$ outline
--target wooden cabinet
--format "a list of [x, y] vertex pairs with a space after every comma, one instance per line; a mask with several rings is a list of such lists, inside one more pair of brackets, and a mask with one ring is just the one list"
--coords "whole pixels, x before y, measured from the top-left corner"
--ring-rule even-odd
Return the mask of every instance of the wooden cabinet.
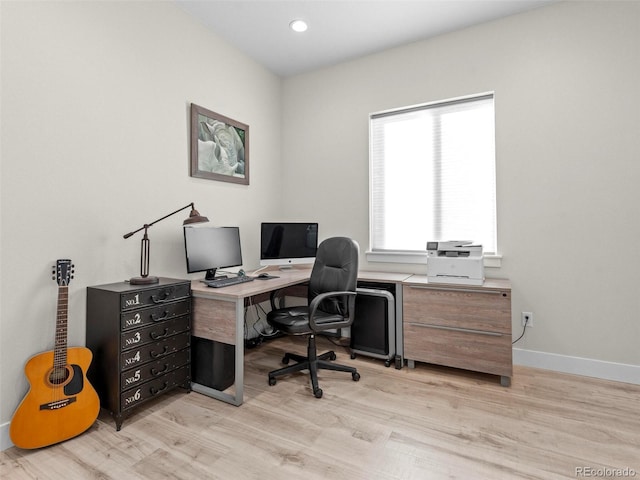
[[414, 361], [419, 361], [499, 375], [503, 386], [509, 386], [512, 373], [511, 294], [511, 286], [508, 280], [487, 279], [482, 286], [474, 286], [428, 283], [426, 276], [414, 275], [403, 283], [403, 316], [404, 356], [412, 367]]
[[93, 361], [88, 372], [88, 378], [98, 393], [102, 407], [108, 410], [115, 419], [117, 431], [121, 428], [124, 417], [135, 407], [179, 385], [190, 391], [191, 379], [190, 365], [191, 319], [191, 293], [189, 281], [161, 278], [158, 284], [141, 286], [124, 282], [87, 287], [87, 310], [86, 345], [94, 353]]

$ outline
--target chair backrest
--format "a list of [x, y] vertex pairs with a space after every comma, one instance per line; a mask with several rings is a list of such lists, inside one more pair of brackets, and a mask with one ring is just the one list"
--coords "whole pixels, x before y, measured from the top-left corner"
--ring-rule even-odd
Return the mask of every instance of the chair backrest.
[[[309, 283], [308, 296], [309, 303], [318, 294], [335, 291], [356, 291], [358, 270], [359, 252], [359, 246], [354, 240], [346, 237], [333, 237], [323, 240], [318, 248]], [[347, 300], [341, 297], [328, 301], [324, 301], [319, 308], [328, 313], [346, 315], [350, 313]]]

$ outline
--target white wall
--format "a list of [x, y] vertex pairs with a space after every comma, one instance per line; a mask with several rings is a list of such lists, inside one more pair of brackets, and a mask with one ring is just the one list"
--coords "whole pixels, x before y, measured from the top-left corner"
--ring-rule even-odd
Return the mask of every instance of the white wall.
[[[53, 348], [57, 287], [50, 277], [50, 267], [57, 258], [72, 258], [77, 270], [70, 287], [69, 345], [85, 345], [86, 286], [120, 281], [139, 274], [140, 234], [125, 241], [122, 235], [191, 202], [216, 225], [240, 225], [245, 267], [257, 268], [259, 221], [277, 216], [281, 166], [281, 80], [220, 40], [170, 2], [1, 2], [2, 125], [1, 166], [1, 220], [0, 409], [1, 448], [7, 447], [6, 427], [17, 405], [28, 389], [22, 366], [31, 355]], [[250, 125], [251, 185], [244, 186], [189, 177], [189, 106], [191, 102]], [[188, 209], [151, 228], [151, 274], [186, 278], [181, 223], [188, 214]]]
[[[495, 90], [497, 133], [498, 242], [504, 258], [500, 269], [487, 269], [488, 276], [510, 278], [513, 285], [513, 336], [521, 333], [520, 311], [534, 312], [534, 325], [515, 347], [557, 355], [554, 360], [575, 357], [639, 366], [640, 258], [640, 161], [640, 2], [567, 2], [376, 54], [330, 68], [284, 80], [283, 127], [286, 192], [284, 207], [289, 214], [312, 217], [321, 223], [322, 236], [344, 233], [356, 237], [364, 251], [368, 246], [368, 114], [376, 111]], [[365, 269], [424, 272], [426, 267], [370, 263], [363, 258]]]

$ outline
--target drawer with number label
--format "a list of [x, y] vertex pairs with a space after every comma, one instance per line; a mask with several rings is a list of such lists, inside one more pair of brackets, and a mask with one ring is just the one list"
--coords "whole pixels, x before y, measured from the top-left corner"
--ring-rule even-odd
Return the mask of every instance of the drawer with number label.
[[142, 309], [133, 311], [129, 311], [121, 314], [121, 327], [123, 331], [130, 329], [143, 327], [152, 324], [160, 322], [179, 316], [185, 315], [190, 312], [190, 301], [186, 300], [171, 304]]
[[162, 341], [146, 345], [136, 349], [128, 350], [121, 354], [121, 370], [126, 370], [151, 361], [156, 360], [169, 355], [190, 345], [190, 332], [186, 332], [170, 337]]
[[181, 298], [188, 298], [190, 295], [190, 284], [177, 284], [160, 287], [152, 289], [148, 289], [135, 292], [125, 293], [121, 295], [121, 310], [138, 309], [147, 306], [155, 306], [174, 301]]
[[121, 336], [121, 348], [123, 351], [150, 343], [160, 341], [178, 333], [188, 331], [190, 327], [190, 320], [188, 316], [182, 316], [171, 320], [158, 323], [148, 327], [135, 330], [125, 331]]
[[161, 377], [125, 391], [120, 395], [121, 403], [121, 408], [123, 411], [133, 407], [143, 401], [163, 393], [171, 388], [181, 384], [185, 384], [190, 380], [189, 367], [184, 366]]
[[152, 379], [157, 378], [179, 367], [190, 364], [190, 350], [187, 348], [176, 353], [158, 360], [141, 365], [136, 368], [125, 371], [121, 375], [121, 390], [128, 389]]

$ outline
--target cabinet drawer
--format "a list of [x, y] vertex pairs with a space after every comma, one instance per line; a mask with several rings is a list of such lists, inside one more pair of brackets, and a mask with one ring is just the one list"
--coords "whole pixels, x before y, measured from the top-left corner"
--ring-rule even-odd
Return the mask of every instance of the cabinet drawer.
[[403, 286], [403, 317], [405, 325], [409, 323], [423, 324], [492, 332], [511, 333], [511, 297], [510, 290], [489, 290], [448, 287], [439, 287]]
[[471, 370], [509, 377], [512, 375], [512, 340], [510, 334], [487, 332], [478, 332], [450, 327], [431, 326], [420, 323], [404, 322], [404, 354], [407, 359]]
[[148, 325], [160, 322], [179, 316], [185, 315], [190, 312], [190, 299], [185, 300], [154, 307], [130, 311], [122, 313], [120, 317], [121, 321], [121, 327], [122, 331], [134, 328], [139, 328]]
[[184, 366], [163, 376], [123, 392], [120, 397], [121, 409], [123, 411], [133, 407], [144, 401], [156, 396], [162, 394], [173, 387], [186, 384], [190, 379], [189, 370], [188, 366]]
[[172, 355], [163, 358], [163, 359], [148, 363], [129, 370], [121, 374], [121, 390], [129, 389], [152, 379], [157, 378], [179, 367], [190, 364], [190, 349], [186, 348]]
[[137, 330], [131, 330], [124, 332], [121, 336], [121, 350], [126, 350], [144, 345], [148, 343], [160, 341], [178, 333], [184, 332], [189, 330], [190, 326], [189, 316], [184, 316], [157, 323], [146, 328], [142, 328]]
[[159, 342], [157, 342], [126, 351], [120, 355], [121, 359], [121, 370], [123, 371], [147, 363], [147, 362], [161, 359], [174, 353], [179, 350], [183, 349], [190, 345], [190, 332], [185, 332], [173, 336]]
[[156, 288], [124, 293], [121, 296], [121, 310], [127, 310], [149, 306], [154, 306], [164, 304], [179, 299], [189, 297], [190, 293], [190, 283], [163, 286]]

